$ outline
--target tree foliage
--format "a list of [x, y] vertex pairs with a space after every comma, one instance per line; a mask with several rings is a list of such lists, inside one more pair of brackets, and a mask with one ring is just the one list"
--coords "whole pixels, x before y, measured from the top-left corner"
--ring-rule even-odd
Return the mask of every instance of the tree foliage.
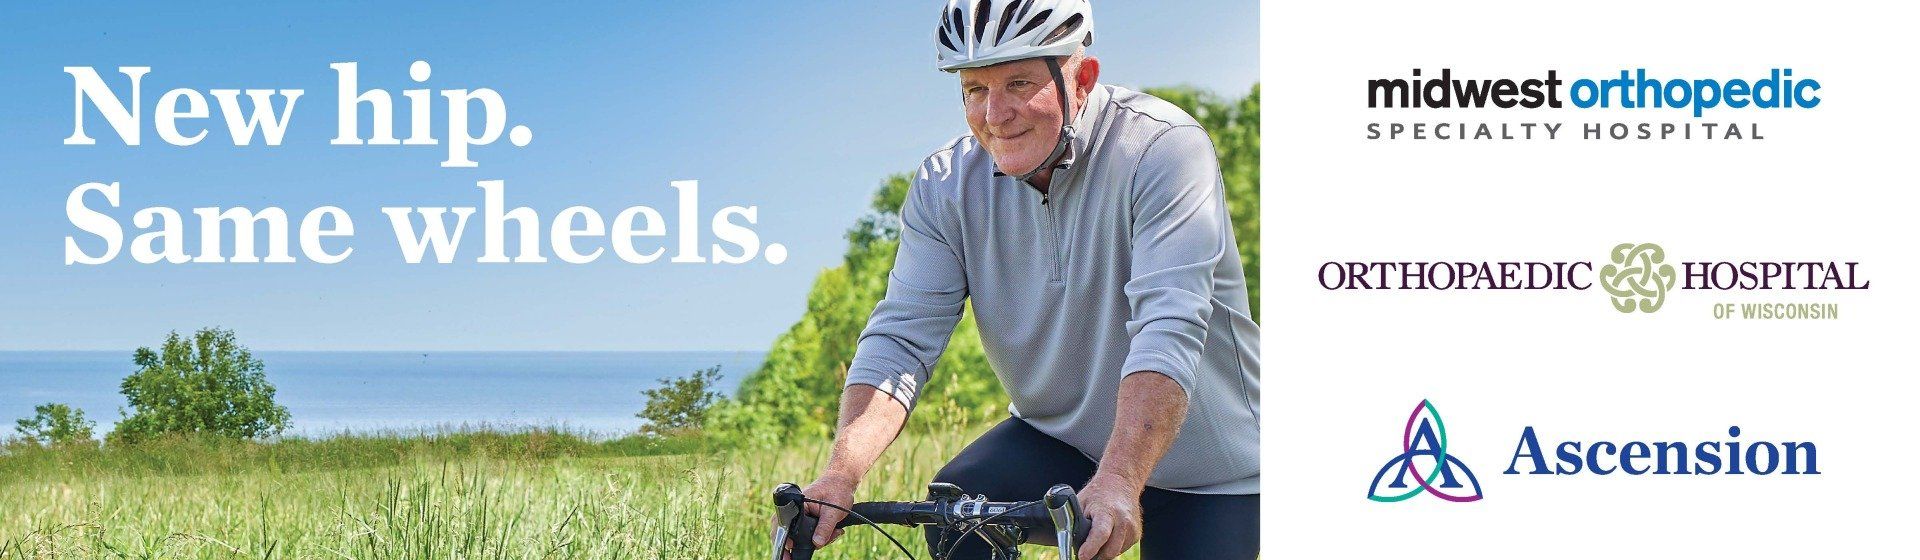
[[268, 437], [284, 431], [290, 419], [287, 409], [274, 402], [275, 387], [267, 381], [264, 364], [236, 341], [233, 331], [206, 327], [187, 339], [176, 332], [170, 334], [158, 352], [144, 346], [135, 351], [133, 362], [139, 369], [121, 382], [121, 391], [133, 412], [118, 423], [108, 437], [113, 440], [132, 441], [164, 434], [202, 434], [243, 439]]
[[720, 377], [720, 366], [698, 370], [686, 376], [662, 380], [661, 387], [642, 391], [646, 398], [645, 408], [636, 416], [648, 422], [641, 430], [644, 434], [663, 436], [679, 434], [701, 426], [710, 407], [722, 395], [714, 390]]
[[[763, 365], [743, 380], [734, 398], [716, 405], [706, 424], [710, 434], [748, 445], [771, 445], [783, 438], [829, 436], [836, 423], [838, 398], [860, 334], [875, 304], [883, 297], [898, 243], [899, 212], [911, 183], [909, 175], [899, 174], [885, 179], [871, 201], [871, 212], [847, 232], [848, 248], [841, 265], [820, 271], [808, 295], [806, 309], [800, 320], [776, 339]], [[1206, 127], [1218, 151], [1239, 252], [1245, 269], [1254, 317], [1259, 318], [1259, 85], [1238, 101], [1227, 101], [1191, 88], [1160, 88], [1147, 91], [1184, 109]], [[942, 428], [955, 423], [990, 420], [1005, 414], [1008, 399], [989, 365], [969, 305], [909, 419], [909, 429]]]
[[95, 423], [87, 420], [82, 410], [58, 403], [47, 403], [34, 407], [35, 417], [17, 420], [16, 431], [27, 441], [47, 445], [54, 445], [92, 441]]

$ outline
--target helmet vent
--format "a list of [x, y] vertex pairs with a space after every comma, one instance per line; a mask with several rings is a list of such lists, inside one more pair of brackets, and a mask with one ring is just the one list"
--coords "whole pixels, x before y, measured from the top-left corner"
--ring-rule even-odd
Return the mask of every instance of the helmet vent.
[[958, 7], [951, 9], [950, 18], [951, 24], [956, 38], [964, 42], [965, 36], [963, 30], [964, 24], [963, 13]]
[[1010, 2], [1004, 10], [1000, 17], [996, 35], [995, 44], [998, 45], [1004, 42], [1009, 25], [1013, 20], [1016, 9], [1022, 2]]
[[948, 30], [944, 27], [938, 29], [938, 36], [941, 43], [948, 49], [958, 51], [959, 49], [953, 44], [948, 35]]
[[990, 15], [988, 11], [992, 0], [979, 0], [976, 4], [972, 20], [974, 35], [974, 43], [978, 44], [983, 38], [987, 20]]
[[1027, 15], [1035, 3], [1034, 0], [1025, 0], [1022, 4], [1018, 13], [1013, 19], [1024, 19]]
[[1048, 44], [1070, 35], [1076, 31], [1080, 27], [1083, 20], [1083, 16], [1076, 13], [1067, 18], [1064, 22], [1044, 39], [1039, 44]]
[[1048, 9], [1039, 12], [1025, 25], [1016, 33], [1016, 36], [1023, 35], [1042, 25], [1048, 18], [1051, 14], [1052, 10]]

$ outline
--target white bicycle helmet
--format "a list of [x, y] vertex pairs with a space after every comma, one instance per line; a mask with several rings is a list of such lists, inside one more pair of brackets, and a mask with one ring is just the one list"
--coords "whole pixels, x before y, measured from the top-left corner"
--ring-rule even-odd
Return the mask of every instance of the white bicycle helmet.
[[1071, 164], [1064, 160], [1073, 131], [1071, 110], [1059, 61], [1093, 42], [1093, 22], [1089, 0], [947, 0], [934, 36], [937, 52], [936, 67], [948, 72], [1031, 58], [1043, 58], [1054, 82], [1063, 121], [1055, 146], [1043, 163], [1014, 178], [1024, 183], [1047, 167], [1064, 168]]
[[950, 72], [1028, 58], [1070, 56], [1077, 48], [1092, 45], [1093, 22], [1089, 0], [948, 0], [934, 37], [937, 51], [937, 68]]

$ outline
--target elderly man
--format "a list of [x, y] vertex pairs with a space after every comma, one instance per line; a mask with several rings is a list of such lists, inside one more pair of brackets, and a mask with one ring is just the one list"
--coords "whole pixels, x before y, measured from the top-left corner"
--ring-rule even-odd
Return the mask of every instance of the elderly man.
[[[847, 375], [836, 440], [827, 470], [803, 491], [808, 496], [843, 506], [901, 427], [942, 352], [970, 297], [988, 360], [1011, 397], [1011, 416], [962, 450], [934, 478], [1000, 500], [1037, 499], [1056, 482], [1074, 485], [1093, 524], [1080, 558], [1113, 558], [1138, 543], [1148, 560], [1254, 558], [1258, 547], [1259, 327], [1252, 321], [1216, 155], [1205, 131], [1182, 110], [1149, 95], [1098, 83], [1101, 62], [1083, 51], [1092, 42], [1093, 22], [1087, 0], [950, 0], [934, 36], [940, 69], [957, 73], [969, 134], [952, 141], [924, 160], [903, 206], [900, 244], [886, 296], [874, 309]], [[821, 519], [814, 543], [831, 543], [841, 511], [808, 505]], [[953, 558], [985, 558], [983, 542], [960, 543]]]

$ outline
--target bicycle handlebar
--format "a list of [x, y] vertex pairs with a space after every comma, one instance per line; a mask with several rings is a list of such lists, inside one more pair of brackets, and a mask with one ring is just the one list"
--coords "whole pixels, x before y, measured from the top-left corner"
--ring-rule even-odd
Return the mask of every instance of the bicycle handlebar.
[[[927, 501], [909, 502], [866, 502], [855, 504], [850, 509], [852, 513], [842, 518], [836, 525], [841, 528], [869, 524], [893, 524], [909, 526], [943, 526], [953, 528], [979, 523], [995, 527], [1019, 528], [1017, 545], [1029, 542], [1027, 531], [1047, 531], [1055, 534], [1055, 542], [1063, 560], [1074, 560], [1076, 547], [1084, 542], [1091, 524], [1080, 508], [1076, 493], [1067, 484], [1055, 485], [1042, 500], [1027, 502], [988, 502], [984, 496], [967, 497], [950, 485], [934, 484], [929, 489], [935, 495]], [[773, 492], [773, 501], [778, 512], [775, 522], [771, 560], [782, 560], [786, 542], [792, 540], [791, 560], [810, 560], [814, 549], [811, 536], [817, 528], [818, 518], [805, 512], [804, 503], [809, 501], [795, 484], [785, 482]]]

